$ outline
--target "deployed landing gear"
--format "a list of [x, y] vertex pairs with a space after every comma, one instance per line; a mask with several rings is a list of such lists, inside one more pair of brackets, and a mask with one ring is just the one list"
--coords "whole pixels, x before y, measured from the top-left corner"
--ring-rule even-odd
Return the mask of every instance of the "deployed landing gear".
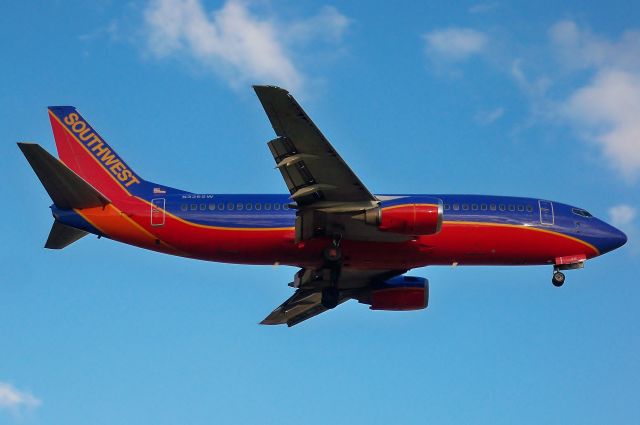
[[339, 301], [339, 290], [334, 287], [330, 287], [322, 289], [322, 297], [321, 302], [322, 306], [328, 309], [333, 309], [338, 305]]
[[564, 284], [565, 280], [565, 275], [561, 272], [556, 270], [553, 274], [552, 279], [552, 284], [556, 287], [560, 287]]
[[337, 286], [341, 271], [342, 249], [341, 251], [340, 243], [342, 238], [342, 234], [334, 234], [332, 240], [332, 244], [323, 250], [323, 257], [325, 261], [325, 268], [330, 270], [330, 285], [322, 290], [322, 297], [321, 302], [322, 306], [328, 309], [333, 309], [338, 305], [340, 298], [339, 290]]
[[335, 234], [332, 240], [332, 244], [323, 250], [323, 256], [326, 261], [334, 264], [339, 262], [342, 258], [342, 252], [340, 244], [342, 238], [342, 234]]

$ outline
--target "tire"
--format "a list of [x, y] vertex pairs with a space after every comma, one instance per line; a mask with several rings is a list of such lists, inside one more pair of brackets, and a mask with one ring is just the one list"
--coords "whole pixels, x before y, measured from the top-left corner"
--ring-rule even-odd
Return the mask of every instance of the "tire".
[[552, 284], [556, 287], [560, 287], [564, 284], [565, 280], [565, 275], [561, 272], [555, 272], [553, 275], [552, 280]]

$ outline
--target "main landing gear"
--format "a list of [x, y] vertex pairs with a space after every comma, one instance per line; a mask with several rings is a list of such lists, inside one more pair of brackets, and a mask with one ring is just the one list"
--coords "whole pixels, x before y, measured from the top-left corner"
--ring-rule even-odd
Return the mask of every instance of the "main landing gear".
[[339, 263], [342, 258], [342, 251], [340, 245], [342, 237], [341, 234], [335, 234], [332, 240], [332, 244], [327, 247], [323, 250], [323, 255], [325, 262], [333, 264]]
[[556, 287], [560, 287], [564, 284], [565, 280], [565, 274], [558, 270], [554, 270], [552, 278], [552, 284]]
[[340, 298], [340, 292], [337, 286], [341, 270], [342, 251], [340, 245], [342, 234], [335, 234], [332, 240], [332, 244], [327, 247], [323, 250], [323, 256], [325, 263], [325, 268], [330, 270], [330, 285], [322, 290], [322, 295], [321, 302], [322, 306], [328, 309], [333, 309], [339, 304]]

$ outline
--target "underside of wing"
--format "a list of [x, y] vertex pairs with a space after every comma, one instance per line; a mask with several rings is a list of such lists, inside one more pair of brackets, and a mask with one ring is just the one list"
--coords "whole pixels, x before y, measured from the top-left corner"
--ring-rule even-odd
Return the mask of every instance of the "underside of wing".
[[[260, 324], [271, 325], [285, 324], [290, 327], [324, 312], [328, 310], [321, 304], [322, 292], [318, 289], [297, 289], [293, 296], [288, 299], [265, 318]], [[350, 299], [345, 297], [340, 299], [340, 303]]]
[[[324, 270], [309, 270], [301, 269], [295, 276], [290, 286], [297, 288], [295, 293], [266, 317], [260, 324], [271, 325], [285, 324], [290, 327], [324, 312], [328, 310], [323, 301], [323, 292], [331, 285], [329, 277]], [[370, 288], [376, 283], [402, 274], [405, 270], [360, 270], [344, 269], [336, 285], [338, 296], [336, 306], [350, 299], [367, 300]]]

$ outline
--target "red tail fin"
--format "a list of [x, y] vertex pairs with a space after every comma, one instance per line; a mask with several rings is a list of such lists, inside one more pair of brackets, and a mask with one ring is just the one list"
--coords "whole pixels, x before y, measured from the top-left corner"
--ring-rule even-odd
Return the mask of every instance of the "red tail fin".
[[136, 193], [144, 187], [144, 182], [98, 134], [87, 122], [74, 107], [68, 106], [49, 107], [49, 115], [59, 156], [62, 162], [106, 196], [113, 200]]

